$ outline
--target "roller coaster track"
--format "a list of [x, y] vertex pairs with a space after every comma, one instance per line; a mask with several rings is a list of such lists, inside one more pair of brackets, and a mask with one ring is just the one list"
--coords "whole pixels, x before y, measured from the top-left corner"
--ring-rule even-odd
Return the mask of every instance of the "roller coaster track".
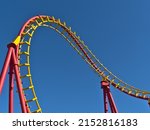
[[60, 19], [56, 19], [53, 17], [41, 15], [32, 18], [27, 21], [21, 29], [17, 37], [12, 43], [16, 45], [17, 47], [16, 55], [17, 55], [19, 69], [20, 77], [22, 83], [21, 86], [23, 90], [23, 92], [28, 109], [29, 112], [33, 112], [35, 113], [42, 112], [42, 110], [39, 104], [38, 99], [36, 95], [34, 86], [32, 80], [32, 76], [30, 70], [30, 51], [31, 41], [34, 34], [34, 33], [38, 27], [46, 27], [52, 29], [62, 36], [73, 48], [82, 58], [96, 73], [99, 77], [102, 77], [103, 81], [107, 81], [108, 82], [117, 89], [131, 96], [142, 99], [147, 100], [150, 104], [150, 92], [141, 90], [130, 85], [120, 79], [105, 67], [91, 51], [86, 45], [80, 38], [80, 37], [76, 35], [76, 32], [73, 32], [70, 27], [67, 26], [65, 22], [61, 22]]

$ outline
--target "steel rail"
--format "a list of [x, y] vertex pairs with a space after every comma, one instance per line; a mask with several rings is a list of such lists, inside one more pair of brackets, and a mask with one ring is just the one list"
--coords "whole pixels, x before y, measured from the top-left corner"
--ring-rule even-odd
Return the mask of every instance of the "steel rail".
[[[47, 27], [54, 30], [62, 36], [84, 60], [98, 75], [98, 76], [102, 77], [103, 80], [110, 82], [110, 84], [122, 92], [134, 97], [150, 101], [150, 92], [141, 90], [130, 85], [120, 79], [105, 67], [91, 51], [80, 38], [80, 37], [76, 35], [76, 32], [71, 31], [71, 27], [67, 27], [66, 23], [65, 22], [61, 22], [60, 19], [56, 19], [53, 17], [41, 15], [32, 18], [27, 21], [21, 29], [17, 37], [20, 41], [18, 46], [19, 48], [18, 55], [18, 59], [19, 65], [22, 83], [26, 82], [28, 83], [22, 84], [26, 101], [28, 105], [30, 112], [42, 112], [42, 110], [39, 104], [38, 99], [35, 92], [34, 86], [32, 80], [32, 76], [30, 70], [30, 51], [31, 41], [34, 33], [38, 27]], [[26, 74], [23, 74], [25, 71], [26, 70]], [[32, 94], [27, 94], [30, 92]]]

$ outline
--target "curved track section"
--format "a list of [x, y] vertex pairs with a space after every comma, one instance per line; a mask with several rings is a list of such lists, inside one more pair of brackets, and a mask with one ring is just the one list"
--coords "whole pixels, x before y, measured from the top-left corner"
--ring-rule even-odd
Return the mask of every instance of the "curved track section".
[[120, 79], [116, 76], [103, 65], [90, 50], [80, 38], [80, 37], [76, 35], [76, 32], [71, 31], [71, 27], [67, 27], [65, 22], [61, 22], [60, 19], [56, 19], [53, 17], [41, 15], [40, 16], [36, 16], [27, 21], [19, 32], [18, 37], [20, 40], [18, 53], [19, 61], [19, 66], [22, 83], [22, 85], [27, 105], [28, 105], [30, 112], [42, 112], [42, 110], [39, 104], [38, 99], [35, 92], [34, 87], [32, 80], [32, 76], [30, 70], [30, 52], [31, 40], [33, 36], [34, 33], [38, 27], [46, 27], [52, 29], [60, 34], [73, 48], [83, 59], [97, 74], [98, 76], [102, 77], [103, 80], [110, 82], [110, 84], [122, 92], [134, 97], [143, 99], [148, 100], [150, 100], [150, 92], [141, 90], [134, 87], [128, 84]]

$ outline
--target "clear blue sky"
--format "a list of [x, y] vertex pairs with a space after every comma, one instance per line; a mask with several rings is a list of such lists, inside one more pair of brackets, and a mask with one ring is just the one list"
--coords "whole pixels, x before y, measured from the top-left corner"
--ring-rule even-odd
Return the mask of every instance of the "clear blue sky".
[[[141, 89], [150, 91], [150, 6], [150, 0], [77, 0], [73, 1], [69, 0], [28, 0], [24, 1], [16, 0], [10, 1], [6, 0], [2, 0], [0, 6], [0, 14], [1, 18], [0, 23], [0, 67], [1, 69], [7, 50], [6, 45], [14, 39], [22, 25], [30, 18], [36, 15], [42, 14], [56, 17], [66, 22], [68, 26], [71, 26], [73, 31], [76, 31], [92, 51], [103, 64], [121, 79], [134, 86]], [[44, 112], [103, 112], [103, 100], [102, 91], [100, 85], [101, 80], [78, 55], [69, 45], [65, 40], [52, 30], [45, 28], [39, 28], [35, 34], [32, 41], [31, 54], [31, 70], [36, 91], [40, 104]], [[111, 87], [112, 92], [119, 112], [150, 112], [150, 109], [146, 101], [131, 97]], [[2, 93], [0, 96], [0, 112], [7, 112], [8, 90], [8, 77]], [[15, 98], [15, 112], [20, 112], [18, 97], [16, 93]]]

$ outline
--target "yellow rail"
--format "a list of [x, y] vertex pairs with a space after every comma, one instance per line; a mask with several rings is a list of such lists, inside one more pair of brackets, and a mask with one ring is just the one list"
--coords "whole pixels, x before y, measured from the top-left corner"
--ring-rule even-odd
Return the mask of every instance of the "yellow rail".
[[[32, 80], [32, 76], [30, 70], [30, 50], [31, 40], [33, 36], [34, 33], [38, 27], [46, 27], [52, 29], [60, 34], [73, 48], [84, 60], [85, 62], [89, 64], [92, 69], [101, 77], [105, 80], [109, 81], [114, 87], [127, 94], [135, 97], [140, 98], [147, 100], [150, 102], [150, 92], [141, 90], [134, 87], [126, 83], [120, 79], [116, 76], [103, 65], [96, 57], [91, 51], [80, 38], [80, 37], [76, 35], [76, 32], [71, 31], [71, 27], [67, 27], [65, 22], [61, 22], [60, 19], [55, 19], [54, 17], [46, 16], [38, 16], [36, 17], [30, 21], [28, 21], [27, 25], [24, 27], [21, 33], [14, 41], [15, 45], [19, 44], [19, 48], [20, 48], [18, 53], [19, 57], [19, 65], [20, 69], [21, 79], [23, 83], [25, 82], [26, 84], [23, 84], [24, 95], [25, 95], [27, 105], [28, 105], [30, 112], [42, 112], [42, 110], [39, 104], [38, 99], [35, 92], [34, 87]], [[22, 72], [23, 68], [27, 70], [26, 74], [22, 74]]]

